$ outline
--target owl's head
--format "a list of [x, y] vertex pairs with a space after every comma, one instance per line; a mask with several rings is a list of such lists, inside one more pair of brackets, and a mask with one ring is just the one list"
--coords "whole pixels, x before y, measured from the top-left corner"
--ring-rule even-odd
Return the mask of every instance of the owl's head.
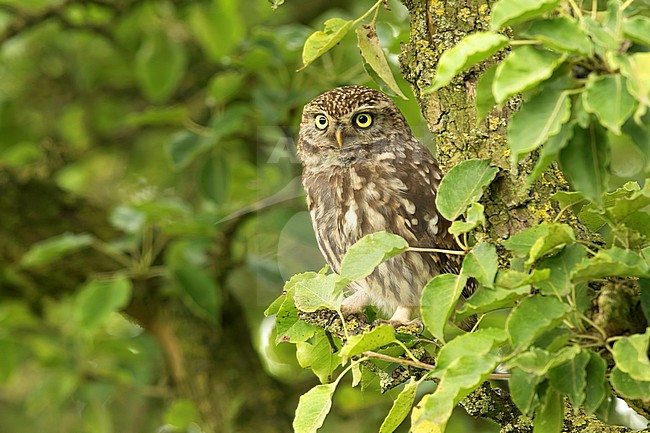
[[363, 86], [346, 86], [333, 89], [317, 97], [304, 107], [299, 135], [298, 154], [304, 164], [307, 159], [337, 157], [337, 155], [352, 155], [362, 152], [378, 153], [386, 146], [396, 142], [396, 136], [405, 135], [411, 136], [411, 132], [403, 116], [392, 100], [379, 91]]

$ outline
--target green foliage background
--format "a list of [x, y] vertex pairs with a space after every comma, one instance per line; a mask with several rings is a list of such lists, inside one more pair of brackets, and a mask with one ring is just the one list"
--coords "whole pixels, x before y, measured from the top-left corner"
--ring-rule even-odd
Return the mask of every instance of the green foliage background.
[[[304, 40], [330, 18], [358, 19], [375, 3], [359, 1], [291, 1], [274, 11], [267, 0], [0, 0], [0, 432], [82, 432], [202, 431], [206, 413], [216, 414], [222, 399], [227, 410], [212, 431], [235, 432], [248, 415], [242, 407], [257, 395], [238, 393], [238, 389], [216, 391], [207, 399], [194, 399], [174, 370], [173, 353], [158, 321], [176, 322], [179, 308], [190, 312], [189, 331], [180, 338], [216, 339], [226, 352], [251, 343], [250, 353], [261, 361], [259, 371], [241, 371], [234, 382], [250, 380], [254, 389], [262, 374], [268, 387], [283, 396], [261, 412], [278, 414], [265, 420], [269, 431], [287, 431], [300, 395], [319, 382], [297, 364], [295, 345], [276, 342], [273, 320], [262, 315], [292, 274], [321, 268], [323, 261], [316, 248], [297, 180], [300, 171], [292, 149], [303, 104], [322, 92], [342, 84], [374, 84], [365, 70], [351, 31], [337, 45], [301, 72]], [[335, 393], [333, 409], [321, 431], [376, 431], [399, 392], [384, 395], [343, 387]], [[417, 135], [426, 140], [428, 133], [409, 88], [397, 70], [400, 43], [408, 41], [408, 15], [400, 2], [390, 0], [391, 12], [382, 12], [376, 28], [401, 91], [412, 99], [394, 98]], [[616, 142], [614, 188], [630, 177], [642, 177], [648, 161], [630, 150], [630, 143]], [[446, 431], [496, 431], [496, 427], [455, 415]], [[217, 356], [193, 372], [238, 369]], [[297, 357], [306, 365], [312, 349], [305, 342]], [[235, 320], [239, 336], [225, 331]]]

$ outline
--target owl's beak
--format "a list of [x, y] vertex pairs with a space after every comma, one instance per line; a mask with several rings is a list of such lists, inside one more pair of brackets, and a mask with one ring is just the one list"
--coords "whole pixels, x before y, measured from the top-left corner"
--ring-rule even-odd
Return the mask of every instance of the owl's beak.
[[335, 134], [336, 140], [340, 150], [343, 146], [343, 133], [341, 128], [340, 127], [335, 130]]

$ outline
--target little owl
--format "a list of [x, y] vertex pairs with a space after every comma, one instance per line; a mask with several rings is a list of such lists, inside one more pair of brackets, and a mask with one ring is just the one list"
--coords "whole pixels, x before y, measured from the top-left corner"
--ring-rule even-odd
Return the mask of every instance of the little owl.
[[[312, 222], [319, 248], [332, 269], [339, 273], [342, 259], [348, 248], [364, 236], [382, 230], [401, 236], [413, 247], [454, 248], [454, 239], [447, 231], [450, 223], [438, 214], [435, 204], [436, 193], [441, 179], [441, 172], [431, 152], [415, 138], [397, 106], [381, 92], [362, 86], [347, 86], [334, 89], [317, 97], [304, 107], [298, 141], [297, 152], [303, 167], [302, 179]], [[361, 312], [366, 305], [374, 305], [390, 316], [391, 322], [406, 323], [418, 313], [422, 287], [435, 275], [458, 270], [459, 264], [455, 257], [439, 254], [408, 252], [399, 255], [378, 266], [369, 277], [351, 284], [354, 294], [343, 301], [342, 310], [344, 314]]]

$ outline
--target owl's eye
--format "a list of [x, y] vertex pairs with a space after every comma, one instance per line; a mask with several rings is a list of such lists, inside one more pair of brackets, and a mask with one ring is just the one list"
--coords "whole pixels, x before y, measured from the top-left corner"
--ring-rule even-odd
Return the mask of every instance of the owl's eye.
[[326, 129], [329, 123], [328, 119], [325, 115], [321, 114], [320, 114], [315, 117], [315, 125], [318, 129], [322, 130]]
[[368, 113], [360, 113], [355, 116], [354, 120], [356, 125], [361, 128], [368, 128], [372, 123], [372, 116]]

